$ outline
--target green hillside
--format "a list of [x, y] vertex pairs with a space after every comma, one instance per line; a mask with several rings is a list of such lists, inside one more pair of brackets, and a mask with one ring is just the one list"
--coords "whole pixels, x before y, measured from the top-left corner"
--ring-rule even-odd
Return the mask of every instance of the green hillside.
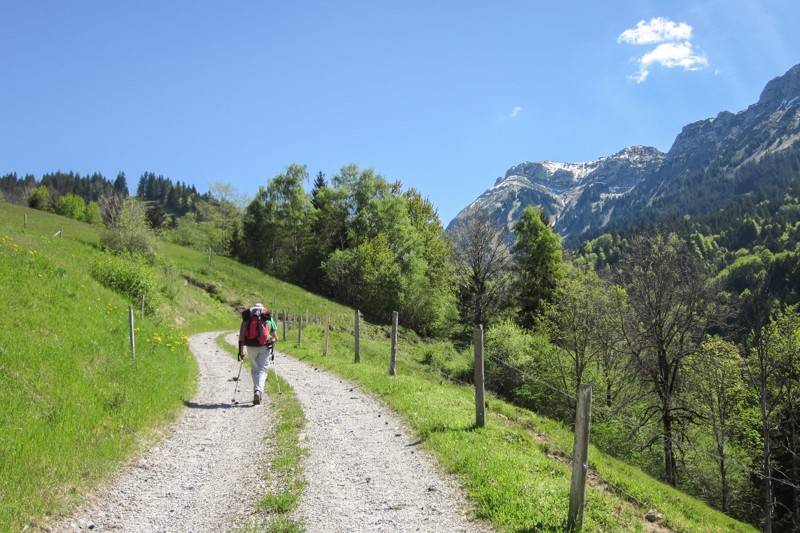
[[[572, 434], [560, 424], [490, 397], [486, 429], [475, 429], [472, 387], [447, 380], [423, 361], [445, 355], [469, 365], [469, 354], [424, 341], [409, 331], [401, 335], [397, 377], [387, 376], [389, 347], [386, 326], [364, 325], [361, 364], [353, 364], [353, 311], [227, 259], [162, 242], [154, 264], [125, 262], [99, 250], [97, 228], [47, 213], [0, 202], [0, 371], [5, 385], [0, 390], [0, 451], [0, 530], [36, 529], [47, 518], [65, 514], [78, 502], [87, 489], [109, 477], [127, 456], [153, 443], [193, 393], [197, 369], [187, 347], [187, 337], [197, 332], [231, 330], [238, 326], [237, 307], [258, 300], [273, 308], [314, 317], [332, 313], [329, 354], [322, 356], [323, 327], [314, 323], [304, 328], [300, 345], [294, 329], [282, 345], [283, 351], [339, 373], [381, 396], [409, 422], [446, 468], [460, 476], [481, 517], [506, 531], [562, 531], [568, 507]], [[594, 449], [590, 450], [591, 475], [584, 526], [587, 531], [655, 531], [643, 518], [651, 507], [664, 515], [664, 531], [755, 531], [697, 501]], [[108, 288], [108, 279], [133, 279], [147, 287], [144, 314], [139, 298], [130, 298]], [[129, 305], [135, 310], [135, 357], [129, 338]], [[53, 235], [63, 227], [61, 238]]]

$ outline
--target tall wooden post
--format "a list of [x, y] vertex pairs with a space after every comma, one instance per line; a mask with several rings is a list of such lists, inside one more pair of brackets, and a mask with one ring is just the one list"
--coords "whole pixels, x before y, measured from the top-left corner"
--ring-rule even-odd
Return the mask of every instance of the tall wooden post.
[[285, 308], [283, 309], [282, 322], [282, 331], [283, 341], [286, 341], [287, 335], [286, 336], [287, 318], [287, 312]]
[[355, 363], [360, 363], [361, 358], [360, 349], [360, 313], [357, 308], [355, 311], [355, 330], [354, 334], [355, 356]]
[[588, 469], [588, 450], [591, 414], [591, 403], [592, 389], [590, 384], [580, 384], [578, 392], [578, 396], [574, 437], [572, 477], [570, 491], [570, 502], [567, 526], [567, 532], [578, 532], [582, 530], [583, 518], [585, 503], [585, 488]]
[[482, 325], [477, 325], [474, 330], [473, 342], [474, 344], [474, 365], [475, 369], [474, 373], [475, 389], [476, 427], [480, 428], [485, 426], [485, 397], [484, 374], [484, 338]]
[[27, 228], [27, 212], [25, 212], [24, 215], [24, 228]]
[[324, 337], [323, 352], [323, 356], [327, 356], [328, 352], [329, 339], [330, 321], [331, 316], [329, 310], [326, 315], [326, 321], [324, 327]]
[[396, 376], [396, 366], [397, 344], [398, 322], [398, 312], [394, 310], [393, 315], [392, 326], [391, 343], [390, 362], [389, 375]]
[[135, 346], [134, 323], [134, 316], [133, 309], [132, 305], [129, 305], [129, 315], [130, 337], [130, 342], [131, 346], [132, 358], [135, 359]]

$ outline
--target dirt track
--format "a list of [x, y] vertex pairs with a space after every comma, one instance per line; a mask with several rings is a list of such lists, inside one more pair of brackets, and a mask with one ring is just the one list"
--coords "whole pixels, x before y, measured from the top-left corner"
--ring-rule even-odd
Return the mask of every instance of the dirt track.
[[[233, 531], [255, 523], [255, 503], [269, 490], [260, 470], [268, 464], [268, 451], [262, 439], [272, 431], [271, 403], [281, 397], [266, 397], [261, 406], [252, 406], [252, 383], [247, 366], [243, 369], [238, 398], [241, 403], [232, 406], [238, 363], [214, 343], [218, 333], [194, 335], [189, 342], [200, 369], [198, 392], [177, 421], [169, 429], [165, 440], [125, 467], [109, 486], [99, 489], [89, 503], [75, 513], [71, 519], [53, 527], [52, 531], [201, 532]], [[339, 378], [276, 352], [276, 367], [280, 377], [293, 385], [308, 422], [302, 439], [310, 452], [305, 469], [306, 489], [294, 516], [310, 532], [422, 531], [426, 532], [489, 531], [485, 526], [468, 518], [468, 506], [456, 483], [439, 472], [430, 456], [417, 445], [398, 419], [384, 405]], [[228, 335], [229, 342], [236, 339], [236, 333]]]

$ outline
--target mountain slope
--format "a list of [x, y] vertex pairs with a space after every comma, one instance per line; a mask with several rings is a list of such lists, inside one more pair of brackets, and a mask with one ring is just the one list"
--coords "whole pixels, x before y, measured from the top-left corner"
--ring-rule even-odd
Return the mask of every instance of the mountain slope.
[[[800, 150], [800, 64], [766, 85], [757, 103], [736, 114], [725, 111], [715, 117], [685, 126], [666, 155], [654, 148], [639, 146], [627, 148], [611, 156], [587, 163], [526, 162], [513, 167], [487, 191], [457, 215], [447, 228], [450, 232], [476, 209], [490, 210], [494, 219], [510, 230], [526, 205], [540, 206], [553, 220], [556, 231], [563, 236], [577, 239], [602, 229], [685, 214], [662, 208], [682, 197], [692, 197], [697, 190], [708, 186], [708, 181], [721, 180], [735, 183], [737, 171], [744, 166], [757, 166], [765, 157]], [[718, 207], [733, 194], [723, 186], [711, 200], [695, 201], [692, 209], [696, 215]], [[660, 210], [653, 210], [654, 205], [663, 206]]]

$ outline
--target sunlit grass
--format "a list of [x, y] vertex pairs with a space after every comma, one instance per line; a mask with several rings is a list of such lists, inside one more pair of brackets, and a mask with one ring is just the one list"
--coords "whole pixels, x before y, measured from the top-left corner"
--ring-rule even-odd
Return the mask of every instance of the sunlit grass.
[[60, 239], [14, 228], [2, 221], [0, 228], [0, 375], [4, 385], [0, 390], [0, 441], [3, 452], [0, 456], [0, 521], [2, 529], [13, 530], [36, 524], [47, 514], [57, 515], [78, 500], [85, 488], [103, 479], [140, 444], [143, 432], [173, 420], [182, 402], [193, 394], [195, 370], [183, 332], [163, 322], [135, 317], [136, 353], [131, 351], [128, 302], [90, 278], [85, 266], [91, 256], [101, 253], [71, 239]]
[[[367, 391], [378, 395], [408, 421], [425, 446], [435, 454], [444, 468], [458, 476], [475, 506], [476, 515], [505, 531], [564, 531], [568, 514], [573, 433], [561, 424], [509, 404], [489, 395], [486, 428], [476, 428], [473, 387], [450, 381], [421, 363], [433, 347], [411, 337], [399, 347], [397, 377], [388, 376], [390, 344], [381, 331], [371, 328], [361, 341], [362, 363], [354, 364], [354, 343], [351, 332], [338, 328], [331, 332], [329, 354], [322, 357], [323, 328], [311, 325], [305, 330], [301, 345], [290, 337], [281, 349], [316, 366], [327, 368], [359, 384]], [[613, 485], [593, 482], [587, 489], [584, 531], [643, 531], [644, 515], [649, 509], [632, 501], [631, 495], [642, 503], [652, 505], [667, 517], [665, 525], [677, 531], [718, 532], [755, 530], [651, 478], [640, 471], [591, 448], [590, 465]]]

